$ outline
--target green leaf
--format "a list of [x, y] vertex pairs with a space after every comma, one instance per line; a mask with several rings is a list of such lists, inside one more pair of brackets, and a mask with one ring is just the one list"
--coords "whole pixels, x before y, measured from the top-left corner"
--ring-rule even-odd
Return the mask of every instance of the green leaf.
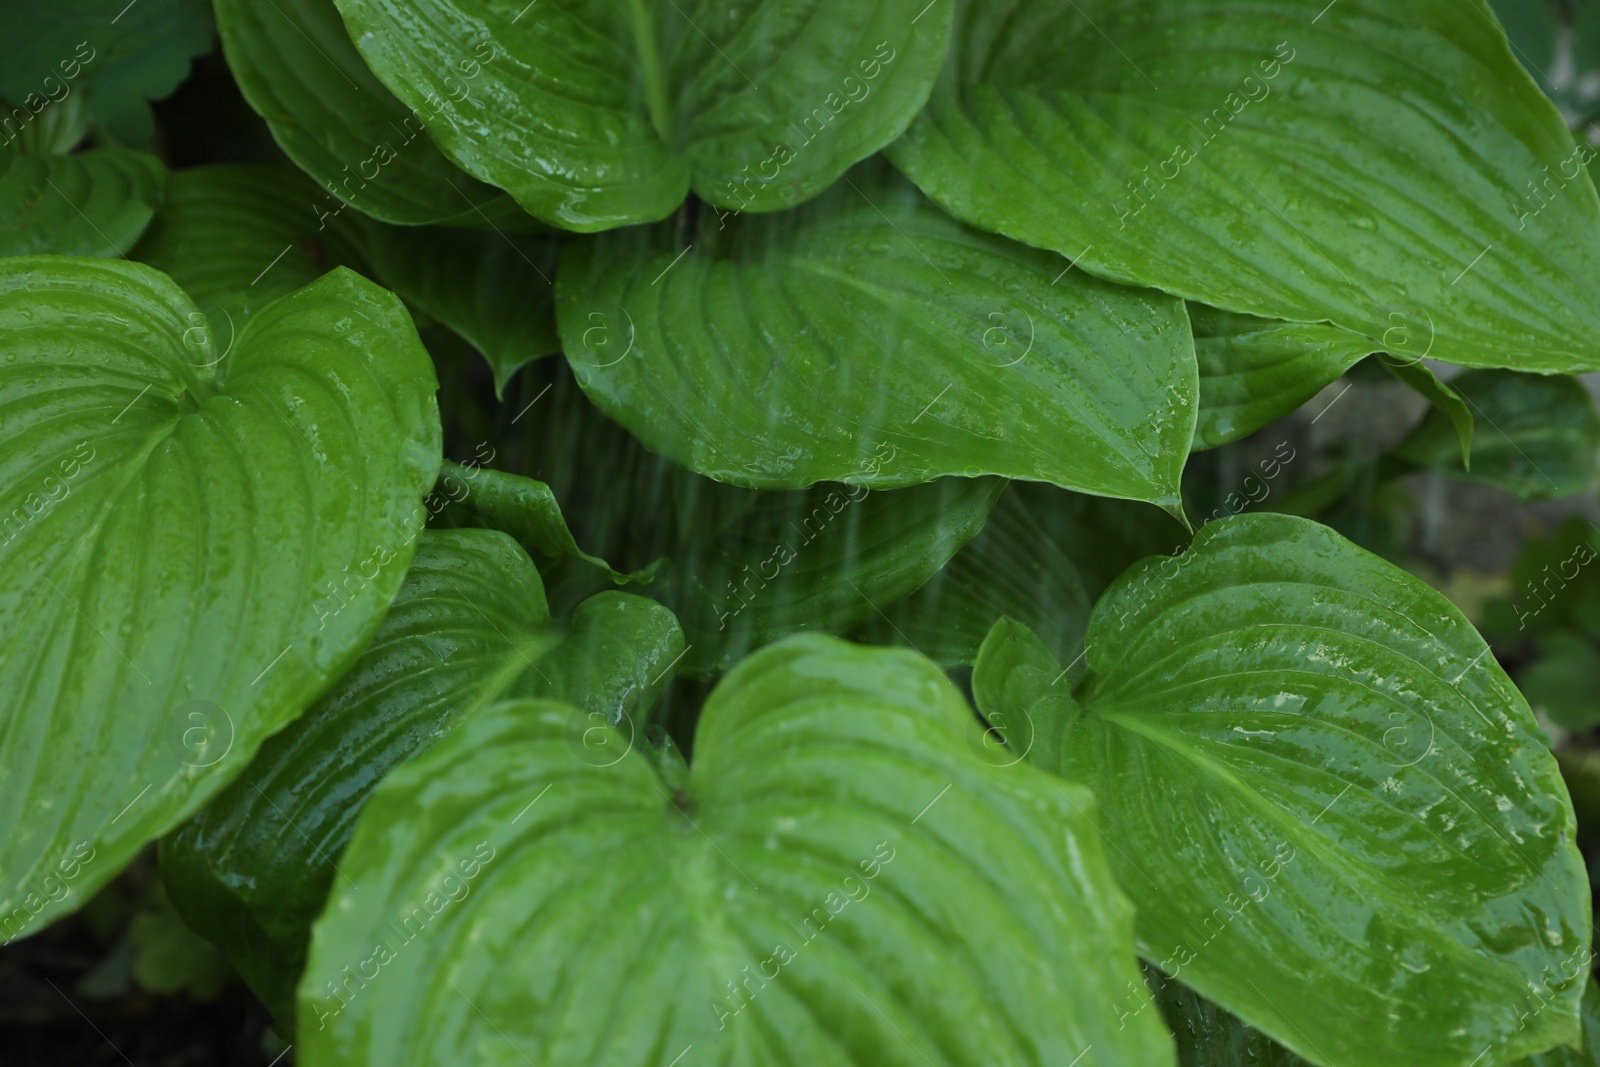
[[[1083, 0], [1068, 5], [1046, 0], [959, 3], [954, 49], [925, 112], [890, 150], [892, 158], [935, 200], [966, 222], [1074, 257], [1083, 270], [1129, 284], [1153, 286], [1218, 308], [1296, 322], [1330, 322], [1380, 342], [1393, 355], [1553, 372], [1600, 368], [1600, 301], [1588, 280], [1600, 275], [1600, 201], [1583, 166], [1589, 155], [1515, 60], [1483, 0], [1339, 0]], [[1384, 340], [1399, 324], [1412, 336], [1403, 353]]]
[[843, 634], [920, 588], [980, 530], [1006, 483], [999, 479], [949, 479], [895, 491], [874, 492], [864, 487], [825, 483], [804, 491], [760, 494], [757, 503], [715, 537], [688, 545], [656, 591], [683, 621], [689, 648], [682, 668], [686, 673], [702, 675], [724, 671], [752, 650], [801, 630]]
[[[1171, 1064], [1170, 1040], [1153, 1017], [1120, 1031], [1105, 1006], [1113, 991], [1139, 975], [1129, 947], [1130, 916], [1084, 814], [1090, 797], [1027, 768], [998, 771], [968, 748], [976, 729], [969, 708], [935, 666], [909, 652], [864, 649], [812, 634], [769, 647], [743, 663], [713, 692], [700, 719], [688, 781], [670, 793], [638, 752], [604, 768], [574, 758], [566, 737], [572, 709], [548, 703], [500, 703], [466, 719], [449, 737], [391, 774], [368, 802], [341, 863], [360, 890], [339, 882], [318, 924], [299, 998], [303, 1064], [438, 1064], [491, 1057], [503, 1062], [664, 1064], [687, 1053], [699, 1062], [893, 1065], [1067, 1063], [1089, 1050], [1108, 1062]], [[493, 930], [498, 951], [481, 950]]]
[[81, 256], [122, 257], [146, 228], [167, 190], [167, 173], [157, 157], [123, 149], [95, 150], [68, 156], [39, 156], [0, 149], [0, 257], [44, 253]]
[[1451, 385], [1486, 427], [1473, 440], [1469, 472], [1457, 466], [1455, 430], [1441, 413], [1432, 410], [1395, 451], [1397, 457], [1418, 466], [1444, 469], [1459, 477], [1501, 488], [1524, 500], [1569, 496], [1586, 490], [1595, 483], [1597, 454], [1600, 450], [1600, 417], [1584, 384], [1572, 377], [1527, 375], [1509, 371], [1469, 371], [1452, 380]]
[[1429, 401], [1433, 411], [1430, 417], [1436, 420], [1442, 416], [1455, 431], [1460, 456], [1465, 468], [1469, 470], [1475, 427], [1474, 420], [1465, 400], [1453, 387], [1445, 383], [1429, 368], [1420, 361], [1398, 360], [1380, 354], [1380, 363], [1399, 380]]
[[537, 5], [507, 0], [488, 5], [452, 0], [337, 0], [351, 34], [371, 68], [406, 105], [435, 116], [428, 129], [445, 153], [472, 174], [509, 191], [528, 212], [551, 225], [586, 232], [663, 219], [692, 191], [704, 202], [734, 211], [773, 211], [822, 192], [852, 165], [895, 140], [924, 105], [947, 48], [952, 8], [919, 0], [759, 2], [736, 7], [697, 0], [665, 6], [643, 1], [545, 0]]
[[432, 228], [405, 229], [375, 224], [366, 228], [366, 249], [379, 280], [474, 345], [485, 356], [494, 372], [496, 396], [503, 396], [506, 383], [517, 370], [533, 360], [560, 350], [556, 331], [553, 283], [557, 246], [552, 239], [482, 231], [473, 232]]
[[481, 226], [491, 219], [502, 225], [519, 212], [508, 212], [509, 198], [460, 171], [442, 155], [430, 136], [461, 117], [438, 100], [409, 107], [390, 93], [360, 58], [332, 0], [215, 0], [217, 23], [226, 59], [248, 103], [265, 119], [279, 147], [325, 191], [305, 206], [319, 218], [336, 217], [347, 203], [366, 214], [395, 224], [412, 225], [449, 221]]
[[1148, 990], [1132, 990], [1119, 1006], [1118, 1013], [1138, 1014], [1151, 1004], [1156, 1005], [1174, 1036], [1177, 1046], [1179, 1067], [1308, 1067], [1307, 1062], [1178, 981], [1162, 978], [1156, 970], [1147, 966], [1145, 974]]
[[801, 488], [825, 479], [891, 489], [950, 475], [998, 474], [1178, 507], [1178, 480], [1193, 432], [1197, 376], [1186, 316], [1180, 301], [1098, 282], [1054, 256], [960, 226], [880, 165], [871, 165], [799, 210], [721, 224], [705, 213], [687, 246], [674, 225], [621, 231], [566, 245], [557, 284], [558, 319], [567, 358], [590, 399], [653, 450], [717, 480], [761, 488]]
[[908, 645], [947, 668], [973, 664], [990, 629], [1003, 615], [1018, 619], [1043, 636], [1052, 653], [1066, 662], [1075, 659], [1081, 650], [1091, 604], [1077, 565], [1052, 534], [1042, 514], [1067, 494], [1050, 487], [1012, 483], [999, 499], [980, 532], [919, 590], [895, 605], [884, 606], [855, 631], [855, 637], [869, 643]]
[[1531, 706], [1542, 711], [1558, 726], [1574, 731], [1589, 730], [1600, 724], [1600, 707], [1595, 706], [1595, 680], [1600, 677], [1600, 651], [1584, 636], [1565, 629], [1542, 635], [1538, 642], [1539, 659], [1519, 675], [1519, 684]]
[[254, 311], [317, 279], [334, 266], [347, 266], [368, 274], [352, 228], [339, 222], [319, 227], [313, 208], [320, 191], [306, 176], [288, 167], [222, 164], [175, 171], [170, 177], [168, 199], [145, 236], [128, 255], [166, 273], [191, 296], [218, 333], [214, 340], [224, 349]]
[[1224, 311], [1198, 304], [1189, 304], [1189, 311], [1199, 369], [1200, 404], [1193, 448], [1198, 451], [1240, 439], [1295, 410], [1374, 350], [1373, 340], [1327, 324], [1273, 321]]
[[[421, 495], [431, 485], [439, 462], [440, 432], [432, 367], [399, 300], [342, 269], [256, 313], [227, 354], [189, 323], [205, 319], [168, 278], [141, 264], [56, 257], [0, 259], [1, 486], [0, 674], [15, 681], [0, 696], [0, 816], [11, 829], [0, 848], [0, 931], [9, 940], [77, 907], [151, 839], [189, 816], [245, 766], [263, 740], [289, 723], [350, 664], [379, 623], [413, 551]], [[63, 894], [59, 874], [75, 871]]]
[[8, 6], [5, 34], [0, 40], [0, 98], [14, 103], [8, 120], [0, 120], [8, 144], [16, 129], [76, 94], [86, 94], [89, 118], [110, 130], [116, 139], [135, 147], [145, 146], [154, 132], [149, 103], [171, 94], [188, 75], [191, 59], [210, 50], [213, 38], [210, 5], [203, 0], [166, 0], [123, 6], [106, 0], [57, 0], [49, 4]]
[[684, 643], [670, 612], [649, 601], [612, 592], [581, 604], [566, 635], [549, 619], [540, 578], [527, 555], [505, 534], [484, 530], [425, 531], [406, 579], [371, 644], [339, 682], [300, 719], [267, 742], [247, 771], [200, 814], [162, 842], [163, 878], [187, 923], [222, 948], [282, 1023], [289, 1023], [312, 926], [335, 880], [349, 876], [339, 859], [367, 797], [390, 769], [456, 728], [463, 714], [506, 693], [553, 696], [579, 706], [570, 728], [575, 752], [599, 763], [608, 758], [598, 727], [621, 722], [631, 732], [660, 693], [658, 682]]
[[1516, 1061], [1514, 1067], [1594, 1067], [1600, 1063], [1600, 987], [1591, 974], [1587, 982], [1581, 1005], [1582, 1019], [1582, 1047], [1579, 1052], [1563, 1046]]
[[[1528, 708], [1468, 621], [1433, 589], [1312, 522], [1285, 516], [1251, 515], [1208, 523], [1185, 556], [1132, 567], [1097, 603], [1087, 636], [1089, 669], [1072, 705], [994, 701], [1012, 683], [975, 670], [974, 691], [985, 710], [1059, 719], [1061, 776], [1092, 789], [1100, 803], [1099, 829], [1119, 846], [1110, 859], [1136, 907], [1140, 954], [1304, 1057], [1338, 1066], [1500, 1062], [1577, 1036], [1577, 1010], [1590, 942], [1589, 896], [1567, 791]], [[1541, 1010], [1522, 1021], [1532, 990], [1540, 990]]]

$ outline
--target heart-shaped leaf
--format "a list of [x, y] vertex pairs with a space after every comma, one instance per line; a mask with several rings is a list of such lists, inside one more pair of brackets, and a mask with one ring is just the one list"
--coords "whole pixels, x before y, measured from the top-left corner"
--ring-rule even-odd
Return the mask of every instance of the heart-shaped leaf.
[[322, 193], [304, 174], [287, 167], [223, 164], [176, 171], [170, 175], [168, 195], [152, 226], [128, 256], [165, 272], [188, 293], [220, 333], [215, 340], [224, 350], [252, 313], [276, 299], [313, 281], [335, 266], [346, 266], [370, 274], [357, 247], [359, 235], [342, 219], [319, 227], [313, 208]]
[[81, 904], [147, 842], [193, 812], [246, 764], [262, 741], [293, 719], [348, 666], [378, 625], [413, 552], [419, 498], [432, 483], [439, 463], [440, 433], [433, 369], [399, 300], [343, 269], [257, 312], [227, 352], [213, 342], [195, 305], [165, 276], [141, 264], [61, 257], [0, 258], [0, 477], [4, 538], [0, 545], [0, 675], [12, 680], [0, 695], [0, 817], [10, 829], [0, 847], [0, 933], [9, 940]]
[[1113, 884], [1088, 819], [1089, 796], [1026, 767], [996, 770], [972, 751], [976, 727], [966, 703], [933, 664], [909, 652], [865, 649], [813, 634], [768, 647], [730, 673], [708, 700], [697, 729], [694, 765], [681, 789], [669, 790], [637, 752], [605, 768], [574, 758], [566, 737], [572, 709], [544, 702], [502, 703], [471, 716], [431, 750], [393, 772], [368, 801], [341, 864], [360, 889], [339, 882], [317, 926], [299, 998], [303, 1064], [438, 1064], [495, 1058], [505, 1062], [618, 1064], [801, 1062], [809, 1064], [1066, 1064], [1090, 1050], [1104, 1062], [1171, 1064], [1170, 1040], [1153, 1016], [1120, 1030], [1107, 1004], [1114, 990], [1139, 977], [1129, 941], [1130, 912]]
[[[1144, 957], [1309, 1060], [1339, 1066], [1500, 1062], [1574, 1038], [1590, 939], [1589, 894], [1566, 788], [1527, 706], [1466, 618], [1430, 587], [1306, 519], [1253, 514], [1207, 524], [1183, 557], [1137, 564], [1099, 600], [1088, 628], [1087, 675], [1071, 701], [1048, 683], [1020, 689], [1007, 662], [1025, 661], [1034, 680], [1049, 676], [1056, 663], [1030, 635], [1016, 651], [1017, 631], [997, 632], [974, 669], [979, 707], [1008, 714], [1016, 744], [1060, 734], [1053, 764], [1066, 780], [1089, 786], [1100, 802], [1098, 826], [1119, 848], [1109, 858], [1137, 908], [1136, 934]], [[1531, 989], [1541, 989], [1538, 1012], [1527, 1012]]]
[[548, 617], [540, 578], [527, 554], [503, 533], [462, 529], [424, 532], [406, 580], [371, 644], [336, 685], [299, 720], [267, 742], [243, 776], [162, 844], [162, 875], [186, 922], [222, 948], [282, 1023], [292, 1023], [294, 990], [304, 965], [311, 927], [336, 879], [347, 877], [339, 860], [365, 799], [389, 770], [454, 729], [463, 714], [506, 693], [547, 696], [577, 705], [570, 728], [575, 752], [595, 762], [608, 762], [609, 725], [621, 724], [624, 738], [633, 740], [684, 642], [670, 611], [648, 600], [617, 593], [601, 594], [579, 606], [566, 633]]
[[825, 479], [890, 489], [949, 475], [998, 474], [1177, 507], [1177, 483], [1194, 429], [1197, 375], [1186, 313], [1178, 300], [1093, 280], [1060, 258], [958, 224], [881, 166], [868, 164], [814, 202], [792, 212], [722, 223], [703, 212], [687, 246], [675, 225], [621, 231], [566, 245], [557, 282], [557, 314], [567, 358], [588, 396], [651, 449], [717, 480], [761, 488], [802, 488]]
[[470, 3], [459, 0], [336, 0], [358, 49], [395, 95], [414, 109], [443, 116], [427, 127], [444, 152], [469, 172], [510, 192], [527, 211], [546, 223], [585, 232], [665, 218], [692, 189], [701, 200], [730, 210], [772, 211], [819, 194], [851, 166], [897, 138], [926, 101], [947, 47], [952, 7], [918, 0], [803, 0], [730, 6], [697, 0], [667, 5], [606, 0]]
[[1443, 413], [1432, 410], [1395, 451], [1398, 457], [1417, 466], [1445, 469], [1461, 477], [1502, 488], [1526, 501], [1573, 495], [1594, 485], [1600, 442], [1600, 418], [1587, 388], [1576, 378], [1489, 370], [1465, 372], [1449, 383], [1484, 426], [1472, 442], [1470, 467], [1463, 471], [1453, 427]]
[[[500, 191], [463, 173], [442, 155], [429, 134], [460, 119], [452, 102], [427, 94], [411, 107], [401, 102], [374, 76], [358, 54], [332, 0], [273, 0], [265, 4], [244, 0], [215, 0], [217, 24], [227, 62], [246, 100], [263, 117], [282, 150], [326, 191], [306, 206], [321, 221], [338, 216], [346, 203], [375, 218], [405, 226], [448, 221], [483, 226], [488, 218], [503, 226], [520, 213]], [[481, 42], [456, 42], [463, 47], [477, 43], [479, 60], [494, 50]]]
[[1338, 0], [1073, 0], [960, 0], [953, 50], [927, 110], [891, 150], [892, 158], [931, 196], [964, 221], [1075, 257], [1083, 269], [1129, 284], [1153, 286], [1215, 307], [1297, 322], [1328, 321], [1380, 341], [1401, 326], [1413, 339], [1406, 356], [1548, 372], [1600, 368], [1600, 300], [1589, 280], [1600, 275], [1600, 201], [1584, 165], [1590, 156], [1513, 57], [1484, 0]]
[[68, 156], [43, 156], [0, 149], [0, 257], [45, 253], [64, 255], [122, 257], [146, 228], [166, 192], [167, 174], [157, 157], [122, 149], [93, 150]]
[[559, 351], [554, 310], [553, 278], [558, 247], [551, 238], [506, 234], [500, 231], [468, 231], [433, 228], [404, 228], [375, 224], [366, 228], [366, 250], [378, 279], [475, 346], [492, 365], [497, 395], [503, 395], [506, 383], [517, 370], [533, 360]]

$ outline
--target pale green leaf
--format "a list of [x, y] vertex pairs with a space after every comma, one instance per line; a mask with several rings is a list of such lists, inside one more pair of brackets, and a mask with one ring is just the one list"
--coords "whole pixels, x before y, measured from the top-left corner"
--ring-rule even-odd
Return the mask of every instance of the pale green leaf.
[[717, 480], [761, 488], [801, 488], [826, 479], [891, 489], [950, 475], [997, 474], [1178, 507], [1178, 479], [1194, 430], [1197, 374], [1186, 314], [1178, 300], [1099, 282], [1055, 256], [961, 226], [880, 165], [860, 167], [827, 194], [794, 211], [721, 224], [706, 212], [686, 240], [675, 225], [630, 229], [566, 244], [557, 283], [558, 319], [567, 357], [587, 395], [649, 448]]
[[[1590, 280], [1600, 275], [1600, 201], [1584, 165], [1589, 155], [1516, 61], [1484, 0], [1112, 0], [959, 0], [954, 48], [928, 108], [890, 153], [930, 196], [965, 221], [1075, 258], [1081, 269], [1124, 283], [1153, 286], [1218, 308], [1296, 322], [1330, 322], [1378, 341], [1392, 353], [1469, 365], [1549, 371], [1600, 369], [1600, 298]], [[1399, 325], [1413, 337], [1403, 354], [1386, 341]]]
[[413, 551], [418, 505], [439, 464], [440, 432], [432, 367], [399, 300], [342, 269], [256, 313], [229, 353], [190, 326], [200, 312], [167, 277], [141, 264], [60, 257], [0, 258], [0, 439], [0, 573], [0, 675], [11, 680], [0, 697], [0, 819], [10, 828], [0, 848], [0, 934], [21, 937], [83, 903], [147, 842], [195, 811], [244, 767], [264, 739], [290, 722], [351, 663], [380, 622]]
[[740, 6], [693, 0], [663, 6], [643, 0], [500, 0], [482, 4], [457, 0], [337, 0], [356, 45], [378, 76], [406, 105], [440, 117], [427, 127], [444, 152], [473, 175], [509, 191], [528, 212], [546, 223], [585, 232], [665, 218], [693, 191], [701, 200], [734, 212], [777, 210], [819, 194], [849, 168], [899, 136], [926, 101], [949, 41], [952, 6], [917, 0], [765, 0]]
[[1574, 1038], [1590, 939], [1589, 893], [1566, 788], [1527, 706], [1466, 618], [1430, 587], [1309, 520], [1253, 514], [1207, 524], [1182, 558], [1144, 561], [1119, 579], [1096, 606], [1087, 637], [1088, 672], [1071, 703], [994, 700], [1016, 686], [976, 670], [973, 687], [984, 710], [1051, 719], [1033, 730], [1061, 729], [1059, 773], [1094, 792], [1120, 883], [1136, 904], [1139, 947], [1145, 958], [1312, 1062], [1343, 1067], [1498, 1062]]
[[712, 694], [700, 719], [688, 781], [671, 793], [637, 751], [605, 768], [575, 757], [567, 740], [572, 708], [544, 702], [501, 703], [470, 717], [427, 753], [392, 772], [367, 803], [341, 864], [359, 890], [340, 881], [316, 927], [300, 998], [300, 1061], [309, 1067], [473, 1062], [640, 1065], [792, 1062], [821, 1065], [1066, 1064], [1090, 1051], [1101, 1063], [1172, 1064], [1170, 1040], [1153, 1016], [1120, 1030], [1107, 1003], [1124, 982], [1140, 980], [1128, 940], [1132, 916], [1113, 884], [1086, 813], [1089, 796], [1026, 767], [996, 770], [968, 748], [976, 728], [967, 704], [931, 663], [908, 652], [865, 649], [810, 635], [774, 645], [743, 662]]

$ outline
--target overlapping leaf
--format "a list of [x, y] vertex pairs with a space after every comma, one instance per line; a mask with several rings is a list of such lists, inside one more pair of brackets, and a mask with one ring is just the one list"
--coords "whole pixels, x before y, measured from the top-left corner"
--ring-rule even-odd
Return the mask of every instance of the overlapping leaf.
[[162, 845], [163, 876], [186, 921], [222, 948], [282, 1022], [289, 1023], [312, 924], [342, 870], [339, 861], [365, 799], [389, 770], [454, 729], [464, 713], [505, 693], [548, 696], [577, 705], [569, 730], [576, 753], [599, 763], [612, 758], [600, 743], [617, 723], [632, 740], [683, 642], [670, 612], [644, 598], [605, 593], [579, 606], [568, 632], [548, 616], [542, 585], [529, 557], [507, 536], [490, 530], [426, 531], [408, 575], [378, 633], [348, 673], [298, 721], [268, 742], [241, 778]]
[[701, 200], [733, 211], [772, 211], [815, 196], [857, 162], [894, 140], [923, 106], [946, 51], [952, 7], [915, 0], [804, 0], [731, 6], [696, 0], [670, 5], [583, 0], [471, 4], [456, 0], [337, 0], [356, 45], [378, 76], [406, 105], [442, 119], [427, 127], [444, 152], [472, 174], [509, 191], [529, 213], [550, 224], [585, 232], [665, 218], [692, 189]]
[[[1072, 702], [1042, 681], [1056, 664], [1031, 635], [999, 629], [976, 666], [973, 689], [982, 708], [1008, 714], [1021, 738], [1061, 736], [1054, 764], [1067, 780], [1089, 786], [1100, 802], [1099, 827], [1119, 848], [1110, 858], [1136, 907], [1140, 951], [1148, 960], [1308, 1059], [1331, 1066], [1499, 1062], [1575, 1038], [1590, 935], [1588, 888], [1565, 787], [1530, 712], [1469, 622], [1428, 586], [1306, 520], [1263, 514], [1211, 522], [1184, 557], [1136, 565], [1099, 600], [1087, 632], [1089, 671]], [[1011, 681], [1021, 661], [1034, 682]]]
[[866, 165], [817, 200], [792, 212], [723, 224], [706, 212], [686, 237], [671, 225], [621, 231], [566, 245], [557, 284], [558, 316], [565, 353], [586, 393], [648, 447], [715, 479], [761, 488], [800, 488], [827, 479], [890, 489], [949, 475], [999, 474], [1176, 507], [1178, 478], [1193, 434], [1197, 385], [1192, 342], [1181, 301], [1096, 281], [1057, 257], [959, 225], [879, 165]]
[[379, 624], [413, 551], [418, 501], [435, 478], [441, 446], [432, 367], [399, 300], [343, 269], [257, 312], [228, 353], [191, 325], [204, 317], [170, 279], [143, 265], [59, 256], [0, 259], [0, 477], [4, 540], [0, 544], [0, 671], [9, 681], [0, 699], [0, 817], [10, 829], [0, 848], [0, 930], [9, 940], [81, 904], [147, 842], [193, 812], [247, 763], [262, 740], [283, 727], [348, 666]]
[[1026, 767], [999, 771], [973, 755], [971, 710], [932, 664], [908, 652], [863, 649], [813, 635], [776, 644], [744, 662], [713, 693], [700, 720], [689, 779], [673, 793], [636, 752], [605, 768], [574, 758], [565, 736], [572, 709], [544, 702], [501, 703], [467, 718], [448, 738], [391, 774], [368, 802], [341, 865], [360, 889], [339, 883], [316, 928], [299, 1004], [303, 1064], [434, 1064], [493, 1058], [509, 1062], [619, 1064], [794, 1062], [863, 1065], [1068, 1063], [1091, 1049], [1102, 1062], [1171, 1064], [1171, 1042], [1152, 1015], [1122, 1030], [1106, 1005], [1114, 990], [1140, 977], [1127, 945], [1130, 918], [1084, 813], [1089, 796]]
[[121, 149], [94, 150], [68, 156], [45, 156], [0, 149], [0, 256], [38, 254], [119, 257], [127, 252], [145, 229], [166, 193], [167, 174], [159, 160], [149, 154]]
[[361, 212], [394, 224], [414, 225], [447, 221], [483, 226], [488, 218], [504, 227], [513, 217], [507, 197], [460, 171], [442, 155], [431, 138], [441, 126], [462, 120], [446, 100], [435, 97], [408, 108], [369, 71], [352, 43], [333, 0], [216, 0], [217, 23], [226, 59], [247, 101], [266, 121], [280, 147], [325, 190], [307, 207], [322, 217], [337, 217], [347, 203]]
[[1154, 286], [1216, 307], [1297, 322], [1330, 322], [1380, 341], [1401, 325], [1413, 338], [1405, 356], [1546, 372], [1600, 368], [1600, 298], [1588, 280], [1600, 275], [1600, 202], [1567, 125], [1515, 61], [1484, 0], [1343, 0], [1329, 7], [1324, 0], [962, 0], [952, 53], [928, 107], [890, 154], [930, 195], [964, 221], [1075, 257], [1083, 269], [1130, 284]]

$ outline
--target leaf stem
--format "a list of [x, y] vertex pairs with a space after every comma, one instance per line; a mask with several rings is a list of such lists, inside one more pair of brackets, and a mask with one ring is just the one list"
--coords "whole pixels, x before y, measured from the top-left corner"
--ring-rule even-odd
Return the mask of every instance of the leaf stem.
[[634, 34], [644, 79], [647, 105], [653, 126], [664, 142], [671, 144], [667, 89], [658, 52], [653, 13], [648, 6], [650, 0], [629, 0]]

